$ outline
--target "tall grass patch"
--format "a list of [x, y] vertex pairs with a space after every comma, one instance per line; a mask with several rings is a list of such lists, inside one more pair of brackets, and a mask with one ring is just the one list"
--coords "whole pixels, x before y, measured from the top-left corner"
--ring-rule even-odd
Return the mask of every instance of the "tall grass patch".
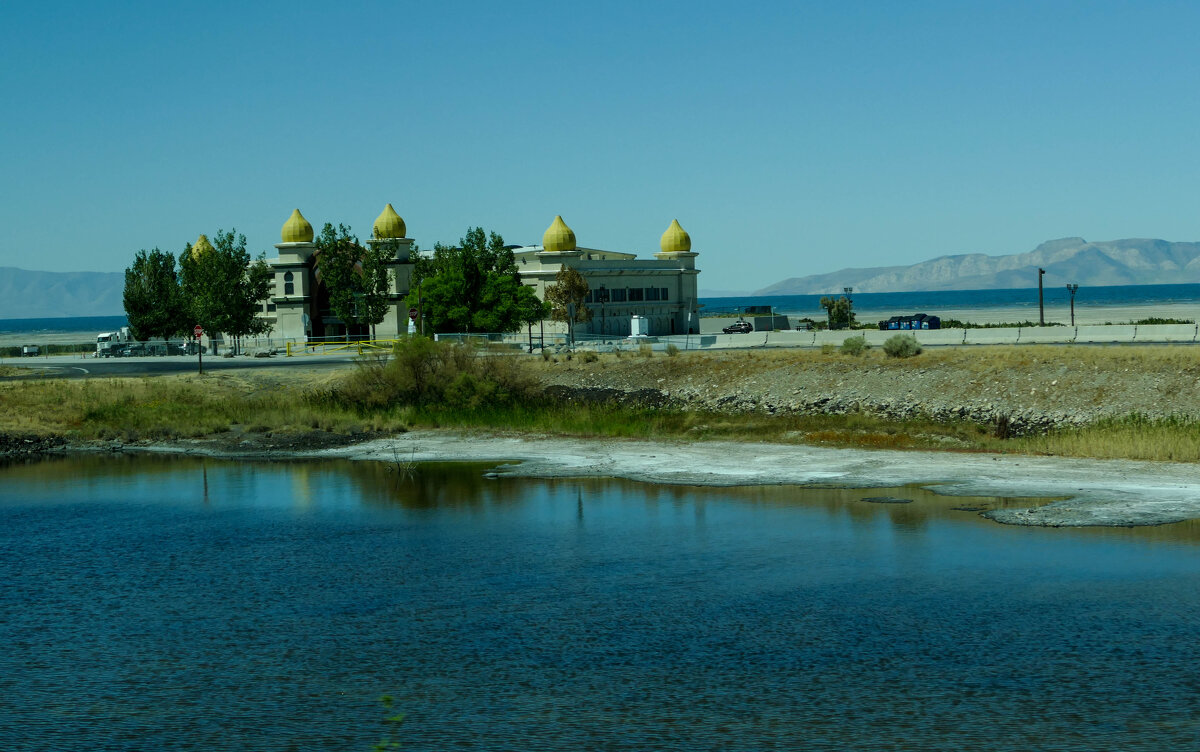
[[1193, 417], [1177, 416], [1154, 418], [1138, 414], [1108, 419], [1086, 427], [1051, 432], [1045, 435], [1017, 439], [1010, 442], [1014, 450], [1028, 453], [1109, 459], [1124, 459], [1183, 462], [1200, 462], [1200, 421]]

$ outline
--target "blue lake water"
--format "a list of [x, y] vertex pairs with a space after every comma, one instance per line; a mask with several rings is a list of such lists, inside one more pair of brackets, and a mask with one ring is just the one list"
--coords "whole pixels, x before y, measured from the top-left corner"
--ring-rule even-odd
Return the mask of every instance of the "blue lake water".
[[[1010, 309], [1014, 316], [1038, 317], [1038, 296], [1036, 282], [1031, 288], [987, 290], [957, 290], [869, 293], [852, 293], [855, 308], [860, 311], [906, 313], [945, 309]], [[1200, 306], [1200, 284], [1167, 284], [1163, 285], [1132, 285], [1080, 287], [1076, 294], [1076, 305], [1093, 309], [1134, 306], [1192, 304]], [[748, 306], [772, 306], [777, 313], [806, 316], [824, 315], [819, 302], [822, 295], [762, 296], [701, 298], [702, 313], [737, 312]], [[1071, 296], [1064, 286], [1050, 286], [1043, 290], [1045, 306], [1067, 306]], [[829, 295], [838, 296], [840, 292], [830, 291]]]
[[978, 516], [979, 509], [1027, 501], [947, 498], [916, 490], [710, 489], [602, 481], [485, 480], [476, 466], [429, 466], [410, 478], [379, 463], [240, 464], [197, 459], [106, 456], [8, 465], [0, 475], [0, 750], [367, 750], [383, 730], [376, 698], [388, 692], [407, 716], [398, 736], [405, 750], [1116, 750], [1196, 749], [1200, 742], [1200, 527], [1192, 523], [1137, 530], [1030, 529], [997, 525]]
[[114, 331], [129, 324], [126, 315], [114, 316], [5, 319], [0, 319], [0, 334], [19, 334], [23, 333], [38, 334], [87, 331], [104, 332]]

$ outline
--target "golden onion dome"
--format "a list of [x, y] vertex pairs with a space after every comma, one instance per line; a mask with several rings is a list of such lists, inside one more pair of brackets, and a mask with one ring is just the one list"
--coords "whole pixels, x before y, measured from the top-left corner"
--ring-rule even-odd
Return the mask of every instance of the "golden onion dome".
[[304, 218], [299, 209], [295, 209], [283, 226], [281, 232], [281, 243], [294, 243], [298, 242], [311, 243], [315, 237], [312, 225]]
[[575, 233], [566, 224], [558, 214], [543, 235], [543, 248], [545, 252], [558, 253], [577, 250]]
[[660, 248], [663, 253], [670, 253], [691, 252], [691, 242], [689, 234], [682, 228], [675, 218], [668, 228], [662, 235], [660, 241]]
[[198, 260], [204, 255], [213, 252], [215, 250], [205, 234], [200, 234], [196, 242], [192, 245], [191, 252], [191, 259]]
[[374, 223], [373, 232], [374, 237], [380, 239], [397, 239], [404, 238], [406, 234], [406, 226], [404, 221], [389, 202]]

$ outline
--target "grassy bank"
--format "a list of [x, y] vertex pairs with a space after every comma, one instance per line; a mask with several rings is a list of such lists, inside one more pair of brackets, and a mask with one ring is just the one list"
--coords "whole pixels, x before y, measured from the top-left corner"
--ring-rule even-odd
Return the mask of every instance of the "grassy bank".
[[[585, 363], [481, 356], [469, 350], [421, 341], [390, 358], [365, 360], [341, 375], [307, 374], [297, 369], [268, 369], [222, 374], [83, 380], [25, 380], [0, 383], [0, 432], [65, 436], [77, 439], [162, 440], [211, 437], [229, 432], [269, 434], [396, 432], [415, 427], [444, 427], [602, 438], [761, 441], [869, 448], [926, 449], [1200, 462], [1200, 421], [1185, 417], [1154, 418], [1136, 415], [1105, 420], [1087, 427], [1006, 439], [996, 426], [965, 421], [889, 420], [866, 414], [829, 415], [747, 412], [710, 412], [606, 403], [570, 403], [546, 399], [542, 391], [548, 372], [562, 368], [589, 369], [585, 374], [608, 374], [627, 365], [608, 355]], [[1023, 368], [1038, 364], [1108, 371], [1197, 369], [1193, 352], [1158, 348], [1006, 348], [979, 357], [980, 350], [946, 350], [905, 360], [886, 359], [878, 352], [855, 357], [807, 351], [787, 351], [717, 355], [693, 354], [638, 359], [653, 372], [682, 380], [694, 375], [723, 383], [760, 375], [772, 368], [805, 368], [825, 363], [881, 369], [925, 368], [938, 363], [952, 367], [965, 383], [998, 370]]]
[[252, 432], [302, 433], [317, 430], [338, 433], [403, 430], [405, 423], [390, 411], [367, 414], [304, 400], [309, 384], [289, 385], [238, 377], [190, 376], [77, 380], [25, 380], [0, 384], [0, 432], [42, 435], [56, 434], [79, 439], [157, 440], [207, 437], [236, 427]]

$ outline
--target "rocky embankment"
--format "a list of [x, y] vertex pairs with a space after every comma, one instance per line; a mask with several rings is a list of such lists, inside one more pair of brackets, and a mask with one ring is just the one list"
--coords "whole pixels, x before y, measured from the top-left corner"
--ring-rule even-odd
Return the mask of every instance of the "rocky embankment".
[[1022, 435], [1054, 428], [1085, 425], [1104, 418], [1139, 414], [1155, 418], [1174, 416], [1200, 417], [1200, 348], [1039, 347], [1031, 346], [928, 352], [907, 360], [887, 359], [878, 350], [861, 357], [793, 351], [730, 351], [718, 353], [682, 353], [674, 357], [605, 357], [589, 363], [563, 359], [547, 364], [544, 377], [550, 396], [594, 402], [608, 400], [659, 407], [666, 406], [717, 412], [817, 414], [867, 413], [892, 419], [966, 420], [995, 426], [999, 434]]
[[49, 453], [65, 446], [67, 442], [65, 438], [60, 436], [40, 436], [29, 434], [0, 433], [0, 457], [10, 457], [33, 456]]

